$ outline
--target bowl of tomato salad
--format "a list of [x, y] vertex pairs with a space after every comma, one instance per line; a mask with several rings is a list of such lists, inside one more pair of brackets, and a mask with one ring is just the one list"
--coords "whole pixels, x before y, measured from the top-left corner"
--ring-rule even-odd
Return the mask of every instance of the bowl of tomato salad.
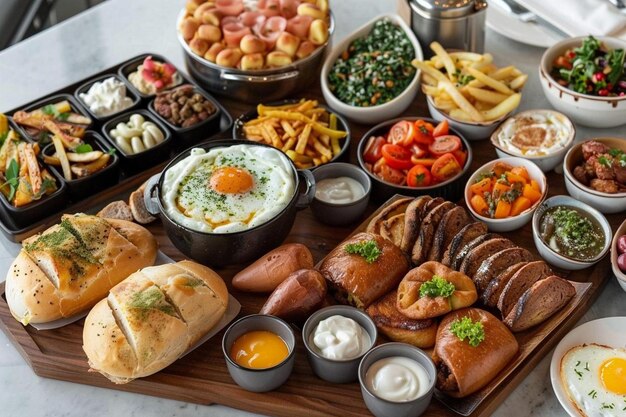
[[424, 194], [443, 197], [450, 200], [461, 199], [464, 184], [472, 161], [472, 152], [468, 141], [461, 133], [450, 127], [447, 121], [438, 122], [429, 118], [406, 117], [389, 120], [374, 127], [363, 136], [358, 146], [357, 155], [359, 163], [372, 180], [372, 197], [377, 200], [384, 200], [396, 194], [415, 196]]

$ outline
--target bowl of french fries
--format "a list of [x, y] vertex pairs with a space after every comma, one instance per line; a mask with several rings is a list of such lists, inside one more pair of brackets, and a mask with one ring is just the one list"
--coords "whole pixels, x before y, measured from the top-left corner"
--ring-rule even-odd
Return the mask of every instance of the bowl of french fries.
[[430, 114], [437, 121], [449, 120], [450, 125], [462, 132], [469, 140], [480, 140], [489, 138], [500, 122], [510, 115], [519, 106], [521, 99], [521, 90], [529, 77], [514, 66], [497, 67], [494, 63], [492, 54], [487, 53], [483, 54], [461, 51], [447, 51], [437, 41], [429, 45], [435, 54], [430, 60], [415, 60], [411, 63], [421, 71], [422, 91], [427, 97], [427, 102]]
[[323, 164], [336, 161], [347, 155], [347, 151], [350, 144], [350, 133], [347, 121], [341, 116], [331, 111], [316, 100], [299, 99], [301, 100], [287, 100], [276, 103], [267, 104], [260, 104], [253, 110], [240, 116], [235, 122], [233, 128], [233, 138], [247, 140], [270, 145], [285, 152], [298, 169], [313, 169]]

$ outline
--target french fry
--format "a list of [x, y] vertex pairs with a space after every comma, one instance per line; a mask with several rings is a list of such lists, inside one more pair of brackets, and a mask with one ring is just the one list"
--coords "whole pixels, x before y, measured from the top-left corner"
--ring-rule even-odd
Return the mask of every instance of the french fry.
[[424, 62], [423, 61], [413, 60], [412, 65], [423, 72], [439, 82], [444, 81], [449, 81], [448, 77], [446, 77], [443, 73]]
[[461, 109], [468, 114], [471, 119], [472, 120], [481, 122], [485, 120], [485, 118], [482, 113], [477, 110], [459, 91], [451, 82], [448, 81], [440, 83], [448, 94], [449, 94], [452, 99], [459, 107]]
[[298, 153], [303, 154], [305, 151], [311, 131], [312, 127], [312, 124], [307, 124], [304, 128], [301, 134], [299, 135], [295, 150]]
[[504, 94], [492, 91], [478, 88], [466, 86], [465, 89], [467, 92], [477, 100], [493, 104], [498, 104], [510, 96]]
[[509, 85], [512, 89], [517, 90], [521, 89], [525, 84], [528, 78], [528, 74], [521, 74], [512, 80]]
[[521, 99], [521, 93], [515, 93], [491, 109], [482, 113], [486, 120], [495, 120], [500, 118], [504, 116], [512, 111], [519, 106]]
[[455, 81], [456, 77], [455, 75], [456, 71], [456, 67], [454, 63], [450, 57], [445, 49], [437, 42], [433, 42], [429, 45], [433, 51], [442, 60], [443, 64], [446, 69], [448, 77], [451, 81]]
[[25, 144], [23, 151], [28, 169], [28, 176], [31, 187], [34, 194], [38, 194], [40, 192], [42, 185], [41, 173], [40, 171], [38, 162], [32, 144]]
[[497, 91], [509, 95], [514, 94], [514, 91], [512, 90], [503, 83], [490, 77], [482, 72], [470, 67], [466, 69], [469, 74], [479, 81]]
[[338, 155], [341, 151], [341, 147], [337, 138], [332, 138], [330, 139], [331, 143], [332, 154], [334, 155]]
[[70, 168], [70, 164], [66, 154], [64, 146], [62, 141], [58, 135], [54, 134], [52, 137], [52, 142], [54, 146], [56, 154], [60, 161], [64, 177], [68, 181], [72, 181], [72, 173]]

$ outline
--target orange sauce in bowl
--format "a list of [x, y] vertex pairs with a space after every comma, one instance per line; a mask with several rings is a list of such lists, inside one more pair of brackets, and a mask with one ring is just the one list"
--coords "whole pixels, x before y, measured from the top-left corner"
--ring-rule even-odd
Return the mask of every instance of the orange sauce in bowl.
[[284, 361], [289, 355], [289, 350], [285, 341], [279, 336], [272, 332], [263, 330], [259, 331], [252, 331], [244, 334], [236, 339], [231, 348], [230, 357], [238, 364], [244, 367], [254, 369], [263, 369], [272, 367], [277, 365]]

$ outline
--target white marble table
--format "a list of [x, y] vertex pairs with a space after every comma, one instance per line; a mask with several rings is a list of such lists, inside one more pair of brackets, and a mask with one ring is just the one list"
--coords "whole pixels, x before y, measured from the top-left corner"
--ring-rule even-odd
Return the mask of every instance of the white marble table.
[[[175, 37], [175, 18], [183, 4], [182, 0], [111, 0], [0, 53], [0, 111], [7, 110], [56, 90], [140, 53], [151, 51], [165, 56], [182, 68], [182, 53]], [[204, 406], [92, 387], [37, 377], [4, 334], [0, 331], [0, 416], [109, 416], [220, 416], [245, 416], [250, 414], [220, 406]], [[549, 378], [549, 353], [493, 415], [499, 417], [522, 416], [561, 417], [564, 413], [552, 391]], [[486, 47], [502, 64], [513, 62], [530, 76], [520, 108], [549, 108], [538, 83], [537, 66], [543, 50], [513, 42], [488, 30]], [[336, 42], [364, 22], [381, 13], [395, 11], [395, 2], [388, 0], [335, 0], [332, 5], [337, 23], [335, 37]], [[612, 276], [599, 298], [580, 322], [608, 316], [626, 316], [626, 294], [619, 287]], [[0, 236], [0, 281], [19, 247]], [[611, 133], [626, 137], [626, 127], [607, 131], [579, 128], [577, 134], [577, 141], [591, 136]]]

